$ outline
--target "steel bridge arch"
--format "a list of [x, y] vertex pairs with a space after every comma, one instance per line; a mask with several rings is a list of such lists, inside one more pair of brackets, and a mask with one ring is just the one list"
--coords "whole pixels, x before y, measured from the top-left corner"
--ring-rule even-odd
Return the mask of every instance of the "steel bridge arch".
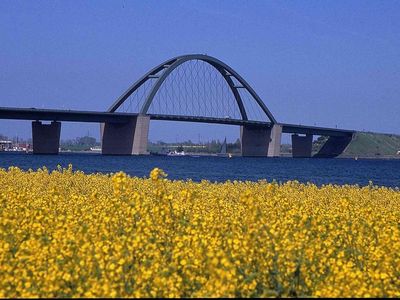
[[[207, 63], [214, 67], [221, 75], [223, 77], [230, 88], [234, 96], [240, 111], [243, 120], [248, 120], [246, 110], [240, 95], [237, 89], [242, 88], [246, 89], [261, 108], [273, 124], [277, 123], [275, 118], [261, 99], [248, 83], [235, 71], [230, 66], [215, 58], [207, 55], [197, 54], [192, 54], [190, 55], [183, 55], [170, 59], [155, 67], [145, 74], [131, 86], [112, 104], [108, 110], [108, 112], [115, 112], [127, 98], [148, 80], [153, 78], [157, 78], [157, 80], [151, 89], [144, 102], [140, 110], [140, 114], [146, 114], [156, 94], [165, 80], [177, 67], [186, 62], [193, 60], [199, 60]], [[235, 85], [231, 77], [233, 77], [243, 86], [235, 86]], [[163, 70], [165, 71], [160, 76], [156, 75]]]

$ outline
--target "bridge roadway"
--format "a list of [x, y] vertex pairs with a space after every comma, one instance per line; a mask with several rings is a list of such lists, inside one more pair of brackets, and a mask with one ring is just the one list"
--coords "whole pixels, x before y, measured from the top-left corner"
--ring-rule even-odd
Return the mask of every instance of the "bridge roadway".
[[[114, 123], [128, 123], [134, 117], [136, 117], [140, 114], [134, 113], [106, 112], [69, 110], [49, 109], [26, 108], [0, 107], [0, 119], [31, 120], [54, 121], [90, 122], [95, 123], [103, 123], [107, 122]], [[245, 126], [269, 128], [274, 124], [268, 122], [234, 119], [191, 116], [172, 115], [148, 114], [151, 120], [179, 121], [209, 123]], [[349, 130], [292, 124], [278, 123], [282, 128], [282, 133], [331, 136], [338, 137], [345, 137], [354, 135], [355, 131]]]

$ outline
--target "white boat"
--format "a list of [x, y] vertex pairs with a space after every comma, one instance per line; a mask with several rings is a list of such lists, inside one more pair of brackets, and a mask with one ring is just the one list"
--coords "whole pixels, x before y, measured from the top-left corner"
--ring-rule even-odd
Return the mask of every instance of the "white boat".
[[184, 156], [186, 155], [184, 151], [181, 151], [179, 152], [175, 150], [173, 151], [172, 151], [168, 153], [167, 152], [167, 156]]
[[98, 146], [94, 146], [96, 147], [90, 147], [90, 151], [95, 152], [101, 152], [102, 150], [102, 148]]
[[217, 153], [218, 158], [219, 157], [226, 157], [231, 158], [232, 156], [232, 154], [231, 153], [227, 153], [227, 149], [226, 136], [222, 145], [219, 153]]

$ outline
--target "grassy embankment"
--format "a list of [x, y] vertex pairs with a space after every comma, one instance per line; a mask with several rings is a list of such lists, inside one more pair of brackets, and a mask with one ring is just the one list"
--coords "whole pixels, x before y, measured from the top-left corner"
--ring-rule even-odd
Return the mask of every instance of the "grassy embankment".
[[400, 157], [397, 153], [400, 149], [400, 135], [388, 134], [384, 134], [365, 132], [357, 132], [353, 140], [348, 147], [341, 156], [346, 157], [356, 157], [354, 156], [363, 157]]

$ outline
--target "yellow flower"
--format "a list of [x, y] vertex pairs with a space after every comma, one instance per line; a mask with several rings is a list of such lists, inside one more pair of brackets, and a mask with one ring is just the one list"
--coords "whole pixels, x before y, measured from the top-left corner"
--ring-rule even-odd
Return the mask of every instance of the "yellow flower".
[[371, 187], [302, 184], [296, 181], [281, 183], [228, 181], [220, 183], [167, 180], [163, 170], [156, 168], [150, 172], [150, 179], [131, 177], [122, 172], [111, 174], [89, 174], [60, 167], [50, 173], [46, 168], [26, 172], [14, 167], [0, 170], [0, 298], [27, 297], [31, 298], [46, 297], [150, 297], [154, 298], [179, 297], [284, 297], [288, 296], [323, 297], [399, 297], [398, 273], [400, 258], [396, 249], [400, 249], [400, 190], [381, 187]]

